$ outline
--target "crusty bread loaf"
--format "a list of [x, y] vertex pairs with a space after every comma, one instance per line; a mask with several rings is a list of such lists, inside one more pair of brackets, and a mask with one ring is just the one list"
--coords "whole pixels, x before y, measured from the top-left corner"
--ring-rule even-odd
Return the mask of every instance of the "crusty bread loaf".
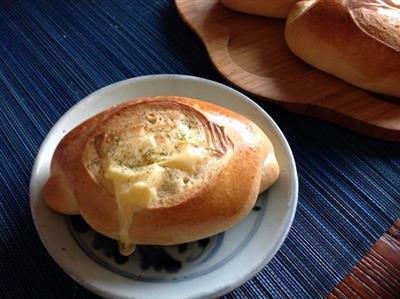
[[294, 4], [288, 16], [285, 35], [287, 43], [292, 52], [310, 64], [324, 71], [334, 75], [359, 87], [372, 91], [394, 96], [400, 97], [400, 2], [388, 0], [322, 0], [318, 1], [312, 0], [306, 1], [302, 0]]
[[222, 4], [227, 7], [233, 10], [245, 13], [258, 15], [263, 16], [281, 18], [286, 18], [287, 15], [292, 4], [299, 0], [221, 0]]
[[207, 102], [181, 97], [156, 97], [138, 99], [111, 108], [89, 119], [74, 129], [61, 140], [53, 156], [50, 177], [43, 190], [46, 203], [57, 211], [66, 214], [81, 214], [93, 229], [120, 242], [120, 249], [123, 254], [130, 254], [135, 244], [146, 244], [169, 245], [200, 239], [223, 231], [243, 219], [251, 210], [260, 191], [270, 186], [277, 179], [279, 172], [272, 145], [267, 137], [253, 122], [238, 114]]

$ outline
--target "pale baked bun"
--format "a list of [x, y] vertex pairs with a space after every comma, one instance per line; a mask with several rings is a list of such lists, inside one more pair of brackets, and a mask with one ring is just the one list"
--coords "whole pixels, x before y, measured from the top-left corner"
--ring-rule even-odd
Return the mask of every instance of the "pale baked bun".
[[372, 91], [389, 95], [400, 97], [400, 1], [380, 0], [332, 0], [306, 1], [302, 0], [294, 4], [287, 19], [286, 30], [286, 41], [292, 52], [310, 64], [326, 72], [334, 75], [356, 86]]
[[222, 4], [228, 8], [237, 11], [245, 13], [263, 16], [279, 18], [286, 18], [287, 15], [292, 4], [299, 0], [221, 0]]
[[120, 249], [123, 254], [131, 254], [135, 244], [169, 245], [201, 239], [228, 229], [246, 216], [255, 204], [258, 194], [276, 181], [279, 171], [272, 145], [267, 136], [252, 122], [243, 116], [210, 103], [188, 98], [168, 97], [142, 98], [113, 107], [89, 119], [74, 129], [61, 140], [54, 153], [51, 165], [51, 175], [43, 190], [46, 203], [57, 211], [66, 214], [81, 214], [93, 229], [120, 242]]

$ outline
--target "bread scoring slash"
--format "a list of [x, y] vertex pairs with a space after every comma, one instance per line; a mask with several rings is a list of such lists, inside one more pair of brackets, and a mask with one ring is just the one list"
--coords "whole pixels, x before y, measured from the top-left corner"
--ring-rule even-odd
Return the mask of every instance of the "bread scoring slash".
[[113, 107], [98, 114], [82, 123], [65, 136], [58, 145], [52, 159], [50, 176], [43, 190], [44, 198], [49, 206], [62, 214], [80, 214], [95, 231], [119, 241], [121, 254], [128, 255], [132, 253], [136, 244], [157, 245], [170, 245], [193, 241], [216, 234], [229, 228], [243, 219], [255, 204], [258, 194], [271, 186], [278, 179], [279, 169], [272, 145], [268, 138], [253, 122], [238, 114], [218, 106], [199, 100], [181, 97], [162, 96], [136, 99]]

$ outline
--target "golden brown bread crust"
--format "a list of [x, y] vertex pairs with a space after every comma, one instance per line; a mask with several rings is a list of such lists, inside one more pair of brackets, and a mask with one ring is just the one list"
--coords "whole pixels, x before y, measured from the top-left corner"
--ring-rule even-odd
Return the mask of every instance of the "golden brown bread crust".
[[293, 53], [312, 65], [324, 71], [332, 74], [361, 88], [389, 95], [400, 97], [400, 6], [389, 0], [367, 0], [363, 1], [347, 0], [304, 0], [296, 3], [290, 11], [287, 22], [285, 36], [287, 44]]
[[142, 244], [176, 244], [200, 239], [220, 232], [230, 227], [246, 216], [253, 207], [258, 194], [261, 169], [255, 169], [248, 167], [242, 167], [248, 163], [260, 163], [260, 159], [259, 155], [254, 155], [254, 151], [244, 150], [234, 157], [230, 162], [217, 176], [214, 181], [207, 185], [203, 190], [199, 190], [195, 196], [187, 198], [186, 202], [170, 207], [165, 207], [149, 210], [143, 210], [134, 216], [131, 232]]
[[[200, 239], [220, 232], [230, 227], [247, 215], [253, 206], [260, 190], [260, 184], [263, 162], [269, 154], [271, 158], [264, 170], [270, 171], [263, 176], [267, 178], [263, 184], [268, 187], [278, 178], [279, 168], [273, 154], [273, 148], [265, 134], [252, 122], [240, 115], [212, 104], [192, 99], [179, 97], [158, 97], [138, 99], [109, 109], [89, 119], [68, 133], [59, 144], [54, 154], [51, 166], [51, 175], [43, 191], [47, 203], [55, 210], [67, 214], [80, 213], [95, 230], [114, 239], [119, 239], [118, 209], [115, 196], [95, 179], [85, 166], [83, 159], [86, 144], [92, 135], [96, 134], [97, 126], [103, 123], [117, 112], [135, 108], [140, 104], [148, 104], [156, 102], [168, 102], [191, 106], [203, 113], [213, 122], [223, 126], [233, 145], [234, 151], [229, 161], [208, 179], [205, 184], [182, 197], [177, 203], [144, 208], [134, 214], [128, 234], [136, 244], [155, 244], [162, 245], [175, 244]], [[240, 123], [247, 130], [245, 134], [252, 132], [252, 136], [245, 136], [234, 127]], [[67, 188], [74, 195], [76, 203], [64, 194]], [[62, 175], [64, 180], [56, 179]]]
[[241, 12], [251, 14], [262, 16], [272, 17], [279, 18], [286, 18], [288, 14], [290, 8], [292, 4], [299, 0], [236, 0], [221, 0], [222, 4], [228, 8]]

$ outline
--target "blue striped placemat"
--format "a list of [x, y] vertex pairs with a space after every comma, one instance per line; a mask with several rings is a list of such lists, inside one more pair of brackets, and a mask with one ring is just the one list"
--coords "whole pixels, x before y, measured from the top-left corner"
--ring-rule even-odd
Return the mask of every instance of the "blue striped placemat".
[[[201, 43], [180, 19], [172, 1], [135, 1], [131, 0], [109, 1], [4, 1], [0, 2], [0, 280], [0, 293], [2, 298], [93, 298], [97, 297], [81, 287], [64, 273], [49, 256], [40, 241], [32, 223], [29, 207], [28, 189], [30, 173], [36, 153], [46, 134], [61, 115], [84, 96], [101, 87], [123, 79], [147, 74], [166, 73], [188, 74], [208, 78], [227, 84], [214, 69]], [[367, 251], [400, 214], [400, 145], [370, 139], [315, 119], [291, 114], [271, 104], [260, 103], [279, 125], [288, 139], [296, 159], [300, 183], [299, 205], [293, 226], [283, 247], [266, 268], [250, 281], [226, 296], [226, 298], [314, 298], [325, 297]]]

